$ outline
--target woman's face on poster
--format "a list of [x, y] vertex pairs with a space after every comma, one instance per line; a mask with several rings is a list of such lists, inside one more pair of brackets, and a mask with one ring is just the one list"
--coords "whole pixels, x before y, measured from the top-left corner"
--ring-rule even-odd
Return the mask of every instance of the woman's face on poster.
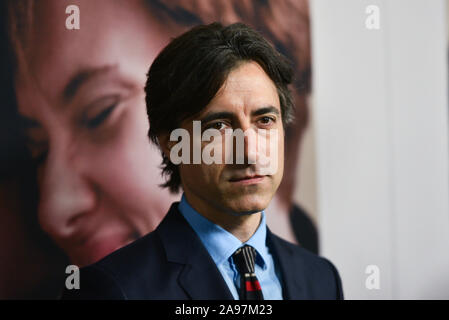
[[147, 134], [149, 126], [145, 106], [143, 89], [150, 64], [159, 51], [168, 41], [170, 36], [145, 8], [142, 1], [76, 1], [80, 9], [80, 30], [66, 30], [66, 7], [75, 1], [53, 1], [40, 3], [35, 10], [32, 30], [26, 44], [24, 59], [27, 63], [20, 62], [15, 81], [18, 109], [24, 121], [28, 146], [37, 165], [37, 176], [40, 199], [38, 209], [39, 224], [68, 255], [72, 263], [82, 266], [94, 262], [120, 247], [153, 230], [166, 212], [174, 197], [158, 186], [163, 182], [160, 169], [161, 156], [157, 147], [150, 144]]

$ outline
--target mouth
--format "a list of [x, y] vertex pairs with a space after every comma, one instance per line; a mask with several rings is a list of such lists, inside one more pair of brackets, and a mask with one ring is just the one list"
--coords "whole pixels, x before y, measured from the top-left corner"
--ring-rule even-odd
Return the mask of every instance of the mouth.
[[249, 176], [250, 175], [246, 176], [232, 178], [229, 180], [232, 184], [237, 185], [242, 185], [257, 184], [262, 182], [266, 177], [267, 176], [261, 175], [253, 175]]

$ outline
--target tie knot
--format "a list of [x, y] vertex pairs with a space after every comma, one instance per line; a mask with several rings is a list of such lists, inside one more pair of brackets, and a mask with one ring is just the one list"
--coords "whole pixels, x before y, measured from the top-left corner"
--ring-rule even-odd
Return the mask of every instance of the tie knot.
[[234, 251], [233, 258], [234, 262], [236, 265], [239, 272], [244, 274], [248, 273], [249, 274], [254, 274], [255, 272], [255, 268], [256, 250], [252, 247], [248, 245], [246, 245]]

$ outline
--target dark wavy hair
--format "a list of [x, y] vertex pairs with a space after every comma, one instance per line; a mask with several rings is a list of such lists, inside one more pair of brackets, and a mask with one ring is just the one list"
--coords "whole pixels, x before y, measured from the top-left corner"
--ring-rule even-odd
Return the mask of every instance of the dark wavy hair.
[[[206, 25], [196, 26], [171, 41], [155, 59], [149, 70], [145, 88], [147, 112], [150, 124], [148, 136], [155, 144], [159, 146], [158, 135], [167, 134], [179, 127], [182, 121], [193, 117], [202, 111], [210, 102], [222, 86], [230, 72], [245, 61], [254, 61], [260, 65], [276, 86], [280, 101], [281, 113], [284, 129], [293, 119], [294, 107], [293, 100], [289, 87], [293, 80], [293, 71], [292, 64], [281, 54], [259, 33], [243, 23], [235, 23], [228, 26], [216, 22]], [[168, 177], [167, 181], [161, 187], [168, 187], [172, 193], [178, 192], [181, 185], [181, 180], [178, 166], [174, 165], [163, 153], [162, 174]]]

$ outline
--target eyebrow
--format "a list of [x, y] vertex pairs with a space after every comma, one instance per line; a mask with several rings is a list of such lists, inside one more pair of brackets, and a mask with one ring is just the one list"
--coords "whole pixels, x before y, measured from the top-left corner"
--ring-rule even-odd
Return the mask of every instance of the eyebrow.
[[279, 110], [273, 106], [266, 106], [253, 111], [252, 113], [251, 111], [251, 116], [257, 116], [269, 113], [273, 113], [279, 116], [280, 114]]
[[[234, 116], [233, 112], [223, 111], [221, 112], [211, 112], [201, 119], [201, 121], [206, 123], [214, 120], [221, 119], [232, 119]], [[279, 110], [273, 106], [268, 106], [257, 109], [251, 112], [251, 116], [257, 116], [269, 113], [273, 113], [279, 116], [280, 114]]]
[[66, 86], [64, 87], [63, 92], [63, 101], [67, 102], [74, 98], [81, 86], [89, 80], [99, 75], [106, 74], [112, 71], [116, 71], [119, 67], [116, 65], [107, 65], [99, 67], [84, 69], [75, 74], [68, 82]]
[[[90, 80], [98, 76], [106, 75], [113, 72], [117, 71], [119, 65], [105, 65], [99, 67], [89, 68], [82, 70], [78, 72], [72, 77], [70, 79], [67, 84], [63, 89], [62, 98], [64, 102], [68, 102], [74, 98], [79, 90], [82, 86], [84, 84]], [[41, 124], [37, 121], [33, 119], [23, 115], [19, 114], [19, 124], [21, 128], [25, 130], [35, 128], [40, 128]]]

